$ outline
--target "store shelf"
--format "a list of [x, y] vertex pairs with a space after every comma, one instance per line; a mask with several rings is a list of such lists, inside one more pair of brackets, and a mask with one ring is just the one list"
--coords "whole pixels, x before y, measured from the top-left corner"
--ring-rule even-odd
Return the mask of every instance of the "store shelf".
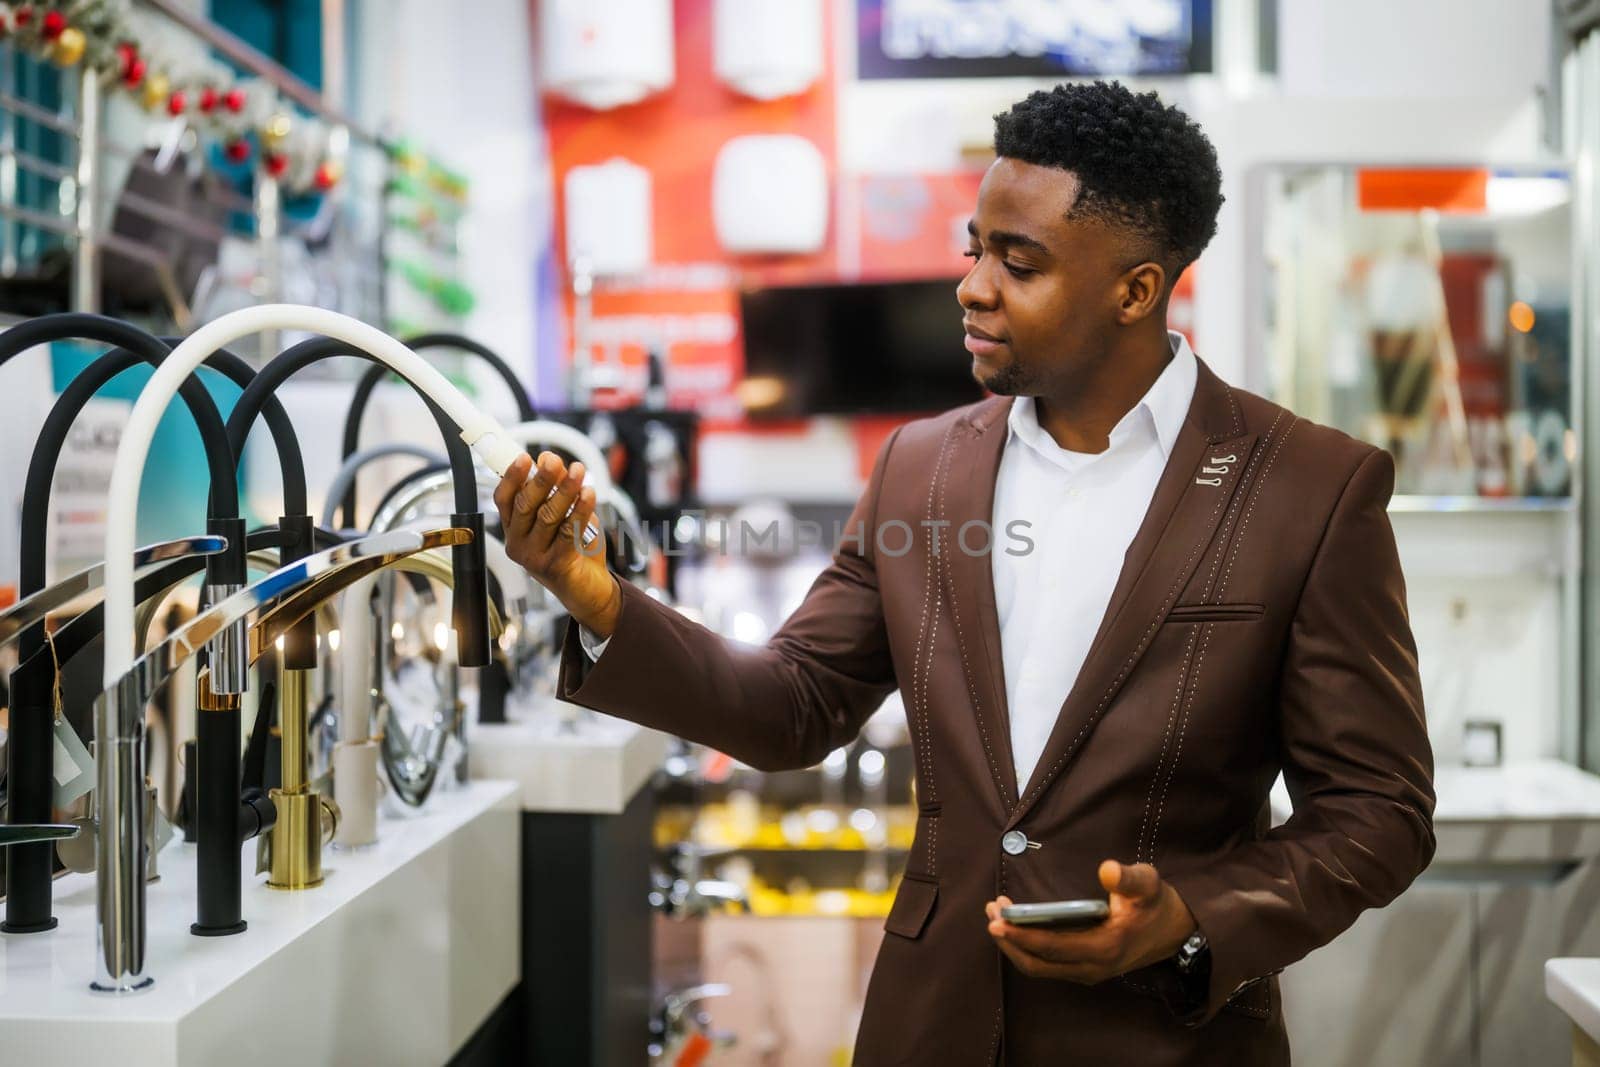
[[622, 813], [667, 754], [668, 737], [660, 732], [600, 714], [579, 722], [571, 732], [563, 731], [554, 712], [547, 707], [526, 721], [492, 724], [472, 722], [468, 727], [469, 747], [468, 766], [475, 777], [517, 782], [522, 811], [613, 814]]
[[1568, 513], [1576, 511], [1576, 499], [1569, 497], [1489, 497], [1400, 494], [1392, 498], [1389, 507], [1390, 512], [1413, 514], [1485, 514]]
[[719, 851], [716, 858], [720, 860], [728, 856], [744, 854], [751, 855], [796, 855], [811, 854], [826, 855], [849, 854], [866, 856], [879, 852], [895, 855], [903, 855], [910, 851], [908, 846], [890, 846], [880, 849], [844, 846], [825, 846], [817, 847], [795, 846], [780, 847], [768, 846], [741, 845], [739, 846], [705, 846], [703, 847], [727, 848], [726, 852]]
[[413, 818], [384, 821], [379, 842], [367, 850], [325, 853], [325, 884], [299, 893], [270, 890], [254, 872], [255, 848], [243, 851], [245, 933], [206, 939], [188, 933], [195, 909], [195, 845], [174, 843], [159, 855], [161, 878], [148, 886], [148, 972], [156, 981], [148, 991], [114, 999], [90, 991], [96, 937], [94, 876], [69, 874], [54, 884], [59, 928], [46, 934], [0, 936], [0, 1063], [46, 1067], [113, 1062], [125, 1067], [363, 1063], [445, 1063], [518, 982], [516, 787], [510, 782], [479, 782], [441, 793]]

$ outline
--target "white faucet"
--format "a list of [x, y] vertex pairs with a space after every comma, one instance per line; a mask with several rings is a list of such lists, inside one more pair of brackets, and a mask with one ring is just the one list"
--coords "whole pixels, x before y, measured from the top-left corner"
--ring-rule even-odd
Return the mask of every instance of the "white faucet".
[[144, 827], [143, 706], [113, 692], [135, 662], [134, 548], [136, 508], [141, 479], [157, 424], [184, 380], [211, 354], [243, 337], [264, 331], [302, 330], [328, 336], [365, 351], [407, 378], [459, 426], [463, 440], [499, 475], [522, 451], [495, 419], [480, 411], [436, 369], [393, 337], [355, 319], [322, 308], [271, 304], [236, 310], [204, 326], [179, 344], [160, 364], [135, 403], [112, 466], [107, 507], [104, 619], [104, 693], [96, 708], [98, 836], [97, 898], [99, 930], [95, 989], [118, 993], [148, 988], [151, 979], [144, 972], [145, 911], [143, 878], [132, 874], [143, 869]]

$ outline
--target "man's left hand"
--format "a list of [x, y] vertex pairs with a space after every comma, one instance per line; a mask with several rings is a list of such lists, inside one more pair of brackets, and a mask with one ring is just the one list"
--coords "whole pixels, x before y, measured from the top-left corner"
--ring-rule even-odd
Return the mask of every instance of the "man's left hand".
[[1161, 879], [1155, 867], [1148, 864], [1124, 865], [1108, 859], [1099, 866], [1098, 878], [1109, 896], [1110, 916], [1097, 926], [1077, 931], [1012, 925], [1001, 917], [1000, 909], [1013, 902], [1005, 895], [985, 904], [989, 935], [1023, 975], [1095, 984], [1173, 956], [1197, 926], [1193, 916], [1174, 888]]

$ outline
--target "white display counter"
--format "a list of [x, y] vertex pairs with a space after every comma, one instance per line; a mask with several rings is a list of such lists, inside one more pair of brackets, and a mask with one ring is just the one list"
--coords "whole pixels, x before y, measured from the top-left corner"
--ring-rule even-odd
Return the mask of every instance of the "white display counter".
[[563, 702], [548, 700], [534, 711], [503, 724], [470, 723], [468, 730], [470, 772], [474, 777], [517, 782], [523, 812], [621, 814], [665, 758], [669, 735], [619, 719], [586, 711], [567, 729], [560, 711]]
[[190, 935], [195, 912], [195, 845], [175, 842], [160, 854], [161, 880], [148, 886], [148, 972], [156, 981], [148, 991], [117, 998], [91, 992], [95, 938], [94, 877], [69, 874], [54, 883], [59, 928], [46, 934], [0, 935], [0, 1065], [156, 1067], [280, 1067], [284, 1064], [443, 1064], [465, 1043], [518, 981], [519, 888], [517, 787], [509, 782], [476, 781], [453, 791], [439, 791], [415, 817], [383, 822], [378, 843], [358, 852], [325, 851], [325, 884], [313, 890], [271, 891], [254, 871], [254, 843], [243, 849], [245, 933], [218, 939]]

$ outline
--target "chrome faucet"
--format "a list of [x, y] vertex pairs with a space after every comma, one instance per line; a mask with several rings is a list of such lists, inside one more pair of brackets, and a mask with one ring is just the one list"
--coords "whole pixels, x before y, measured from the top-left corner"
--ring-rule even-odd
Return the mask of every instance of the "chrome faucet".
[[[130, 877], [130, 868], [143, 860], [143, 707], [159, 664], [148, 655], [136, 661], [134, 635], [133, 520], [143, 471], [159, 419], [185, 379], [212, 353], [247, 334], [296, 328], [320, 333], [363, 350], [399, 371], [434, 402], [460, 430], [460, 437], [497, 472], [504, 472], [519, 452], [497, 422], [477, 409], [434, 368], [390, 336], [356, 320], [324, 309], [286, 305], [265, 305], [237, 310], [201, 327], [164, 357], [133, 407], [112, 466], [107, 505], [104, 692], [97, 702], [100, 861], [98, 865], [100, 949], [97, 953], [97, 987], [122, 992], [149, 985], [144, 969], [144, 881]], [[262, 582], [222, 601], [200, 618], [214, 622], [257, 609]], [[269, 588], [275, 576], [282, 582], [273, 597], [306, 580], [309, 556], [263, 580]], [[206, 628], [207, 642], [220, 634], [221, 625]], [[170, 639], [162, 648], [176, 650]]]
[[700, 1038], [702, 1046], [731, 1047], [738, 1040], [733, 1032], [713, 1030], [709, 1013], [703, 1010], [691, 1012], [691, 1008], [703, 1001], [732, 995], [732, 987], [725, 983], [704, 983], [668, 992], [650, 1021], [651, 1039], [648, 1048], [651, 1063], [666, 1067], [677, 1064], [696, 1037]]
[[702, 860], [732, 852], [729, 848], [710, 848], [689, 842], [676, 842], [668, 851], [667, 860], [669, 871], [652, 870], [652, 887], [647, 898], [650, 905], [670, 918], [679, 919], [704, 916], [727, 906], [735, 906], [748, 914], [751, 909], [748, 893], [739, 884], [724, 880], [700, 877]]
[[328, 598], [376, 570], [424, 549], [456, 543], [461, 532], [447, 529], [428, 536], [404, 530], [342, 545], [290, 562], [194, 617], [138, 658], [96, 702], [99, 778], [97, 798], [99, 938], [98, 975], [92, 987], [103, 992], [131, 992], [148, 987], [152, 979], [144, 973], [145, 918], [144, 879], [136, 876], [131, 860], [144, 852], [144, 791], [139, 789], [134, 804], [126, 804], [126, 776], [141, 772], [144, 708], [157, 689], [219, 633], [245, 623], [249, 639], [247, 658], [252, 660]]

